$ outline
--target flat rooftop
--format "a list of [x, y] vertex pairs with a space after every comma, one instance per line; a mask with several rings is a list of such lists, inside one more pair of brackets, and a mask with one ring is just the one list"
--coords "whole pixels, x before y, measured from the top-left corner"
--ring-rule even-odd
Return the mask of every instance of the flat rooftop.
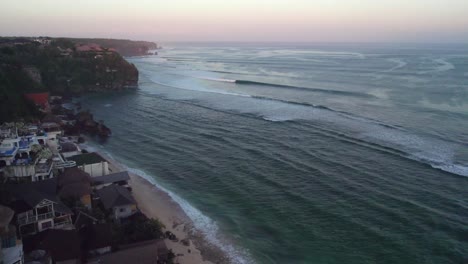
[[77, 155], [67, 158], [67, 160], [75, 161], [78, 167], [79, 166], [89, 164], [94, 164], [104, 162], [108, 162], [104, 158], [97, 153], [95, 152], [91, 152], [93, 153], [88, 153]]

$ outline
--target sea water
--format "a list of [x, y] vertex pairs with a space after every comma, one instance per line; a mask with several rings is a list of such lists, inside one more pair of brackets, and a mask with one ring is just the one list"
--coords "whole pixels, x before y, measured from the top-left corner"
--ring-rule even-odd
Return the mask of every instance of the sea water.
[[197, 229], [212, 243], [222, 248], [234, 263], [468, 263], [468, 47], [463, 45], [419, 44], [285, 44], [257, 43], [169, 43], [155, 56], [126, 58], [140, 71], [139, 89], [131, 91], [93, 95], [83, 100], [83, 106], [90, 109], [112, 129], [113, 135], [101, 147], [131, 169], [167, 190], [193, 220]]

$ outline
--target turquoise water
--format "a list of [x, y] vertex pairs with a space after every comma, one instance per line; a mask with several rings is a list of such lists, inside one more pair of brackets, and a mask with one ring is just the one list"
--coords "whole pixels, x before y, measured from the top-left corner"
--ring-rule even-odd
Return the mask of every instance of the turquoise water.
[[89, 96], [82, 105], [89, 108], [112, 129], [114, 135], [101, 147], [134, 171], [153, 180], [170, 192], [210, 241], [222, 247], [235, 263], [468, 263], [468, 47], [457, 45], [344, 45], [241, 44], [168, 44], [157, 56], [129, 58], [140, 70], [140, 88], [135, 91]]

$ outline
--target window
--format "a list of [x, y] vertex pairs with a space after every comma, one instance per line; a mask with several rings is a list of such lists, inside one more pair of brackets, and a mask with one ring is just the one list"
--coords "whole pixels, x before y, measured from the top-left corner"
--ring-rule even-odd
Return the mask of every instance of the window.
[[120, 208], [119, 210], [121, 213], [126, 211], [126, 209], [124, 208]]
[[45, 222], [41, 224], [41, 229], [46, 229], [52, 227], [52, 221], [47, 221], [49, 222]]

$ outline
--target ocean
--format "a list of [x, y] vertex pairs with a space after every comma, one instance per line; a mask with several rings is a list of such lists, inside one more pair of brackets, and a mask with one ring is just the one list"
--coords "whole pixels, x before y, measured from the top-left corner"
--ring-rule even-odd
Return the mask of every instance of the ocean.
[[154, 181], [177, 201], [207, 239], [224, 250], [233, 263], [302, 263], [323, 264], [468, 263], [468, 46], [451, 44], [380, 44], [202, 43], [165, 43], [157, 56], [126, 58], [136, 65], [141, 75], [138, 90], [90, 95], [81, 103], [112, 129], [113, 135], [98, 146], [140, 175]]

